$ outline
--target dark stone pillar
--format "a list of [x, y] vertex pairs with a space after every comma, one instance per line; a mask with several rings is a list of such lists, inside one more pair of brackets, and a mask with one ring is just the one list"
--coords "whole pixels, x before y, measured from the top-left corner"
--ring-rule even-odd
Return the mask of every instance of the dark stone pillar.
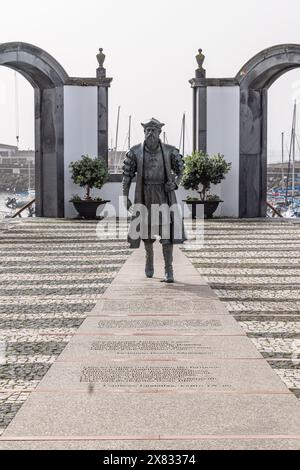
[[197, 150], [205, 152], [207, 151], [207, 88], [205, 75], [205, 71], [203, 71], [202, 77], [198, 79], [197, 91], [198, 97], [198, 146]]
[[240, 198], [239, 205], [241, 218], [253, 218], [266, 216], [267, 169], [267, 89], [254, 89], [241, 87], [240, 124]]
[[197, 147], [197, 89], [195, 86], [193, 89], [193, 151], [196, 151]]
[[193, 88], [193, 151], [197, 151], [195, 150], [206, 152], [207, 150], [207, 91], [206, 72], [202, 67], [196, 70], [195, 78], [190, 80], [191, 87]]
[[106, 77], [106, 70], [103, 66], [105, 56], [100, 48], [100, 52], [97, 57], [99, 64], [97, 71], [98, 87], [98, 156], [104, 158], [104, 159], [108, 165], [108, 89], [113, 79]]
[[54, 87], [56, 88], [44, 89], [35, 88], [35, 152], [36, 156], [35, 160], [36, 164], [35, 174], [36, 186], [36, 213], [37, 217], [64, 218], [64, 100], [63, 87]]
[[268, 118], [267, 120], [268, 114], [268, 91], [265, 87], [262, 91], [262, 147], [261, 170], [261, 178], [262, 176], [261, 185], [261, 198], [260, 217], [266, 217], [267, 211], [267, 168], [268, 160], [267, 162], [268, 146]]

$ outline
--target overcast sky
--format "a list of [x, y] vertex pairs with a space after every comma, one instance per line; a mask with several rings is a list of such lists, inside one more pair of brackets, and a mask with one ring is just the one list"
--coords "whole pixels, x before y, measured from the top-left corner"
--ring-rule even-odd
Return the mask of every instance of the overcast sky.
[[[233, 77], [247, 60], [264, 48], [283, 43], [300, 43], [300, 0], [252, 0], [248, 2], [233, 0], [151, 0], [74, 0], [70, 1], [54, 0], [50, 2], [31, 0], [0, 0], [1, 12], [0, 42], [23, 41], [39, 46], [55, 57], [71, 76], [94, 76], [97, 65], [96, 56], [99, 47], [103, 47], [107, 57], [105, 63], [108, 74], [114, 78], [110, 92], [110, 141], [115, 134], [117, 106], [121, 104], [121, 121], [119, 141], [120, 150], [124, 147], [129, 113], [133, 115], [133, 141], [141, 140], [140, 122], [153, 115], [166, 123], [167, 140], [178, 147], [182, 113], [187, 112], [187, 144], [191, 144], [191, 114], [192, 94], [188, 80], [193, 77], [196, 66], [195, 56], [199, 47], [203, 48], [206, 57], [205, 66], [208, 77]], [[280, 150], [282, 131], [290, 129], [291, 124], [293, 100], [300, 86], [300, 69], [285, 75], [273, 85], [270, 91], [269, 148], [271, 152]], [[14, 144], [16, 132], [14, 94], [14, 72], [1, 66], [0, 71], [0, 142]], [[33, 147], [33, 93], [30, 85], [21, 76], [18, 81], [20, 92], [20, 148]]]

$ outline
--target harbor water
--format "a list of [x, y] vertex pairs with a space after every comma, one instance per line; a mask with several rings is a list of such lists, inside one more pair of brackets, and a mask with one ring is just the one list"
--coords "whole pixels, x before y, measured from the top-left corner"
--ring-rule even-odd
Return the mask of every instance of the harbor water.
[[[15, 193], [1, 190], [0, 193], [0, 217], [1, 219], [13, 216], [17, 210], [25, 206], [34, 196], [34, 191], [28, 191], [21, 193]], [[14, 198], [16, 202], [15, 206], [7, 207], [6, 203], [8, 198]], [[21, 217], [27, 217], [35, 215], [32, 211], [31, 214], [28, 208], [22, 212]]]

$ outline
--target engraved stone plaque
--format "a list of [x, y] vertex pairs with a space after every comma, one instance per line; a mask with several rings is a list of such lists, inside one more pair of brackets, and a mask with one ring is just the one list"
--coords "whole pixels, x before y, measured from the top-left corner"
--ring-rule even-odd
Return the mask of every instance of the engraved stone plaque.
[[216, 365], [212, 366], [208, 365], [194, 366], [179, 365], [153, 366], [146, 365], [140, 366], [131, 366], [121, 365], [119, 366], [95, 366], [83, 368], [80, 381], [84, 383], [93, 383], [100, 384], [104, 387], [115, 387], [120, 388], [124, 387], [147, 388], [191, 388], [189, 389], [200, 388], [226, 390], [231, 390], [232, 386], [224, 381], [216, 379], [215, 371], [221, 367]]
[[205, 359], [201, 358], [186, 358], [178, 361], [155, 359], [156, 360], [146, 359], [141, 361], [134, 357], [129, 360], [81, 361], [77, 363], [57, 361], [40, 385], [40, 390], [63, 390], [67, 392], [71, 390], [92, 393], [104, 387], [111, 387], [122, 390], [128, 386], [131, 390], [146, 388], [158, 388], [162, 389], [171, 388], [176, 392], [179, 388], [198, 389], [209, 391], [263, 392], [270, 391], [289, 393], [285, 385], [264, 360], [229, 360]]
[[[213, 290], [208, 286], [194, 285], [189, 285], [187, 284], [179, 285], [174, 284], [166, 287], [163, 292], [161, 285], [153, 286], [142, 286], [143, 299], [153, 295], [163, 295], [166, 302], [170, 297], [170, 300], [176, 298], [176, 301], [186, 297], [186, 299], [190, 298], [217, 299], [217, 297]], [[141, 295], [135, 286], [112, 286], [103, 294], [103, 299], [140, 299]]]
[[188, 331], [193, 330], [213, 330], [218, 331], [222, 326], [222, 322], [219, 318], [207, 319], [195, 318], [191, 319], [179, 318], [165, 318], [145, 317], [143, 318], [109, 319], [102, 319], [98, 321], [98, 328], [103, 329], [137, 329], [141, 330], [148, 329], [152, 330], [155, 329], [167, 329], [184, 330]]
[[191, 340], [185, 340], [184, 338], [181, 340], [164, 339], [158, 340], [148, 339], [135, 340], [127, 339], [107, 340], [93, 341], [91, 345], [91, 350], [95, 351], [113, 353], [117, 355], [124, 355], [122, 354], [131, 355], [166, 355], [170, 354], [175, 355], [201, 355], [210, 356], [213, 354], [212, 349], [209, 345], [203, 344], [199, 342], [194, 342]]
[[168, 297], [167, 296], [159, 297], [150, 296], [142, 299], [138, 298], [130, 300], [126, 299], [101, 299], [89, 314], [90, 315], [94, 315], [106, 313], [129, 313], [133, 314], [136, 313], [140, 314], [145, 313], [180, 313], [188, 315], [192, 313], [205, 314], [229, 314], [225, 307], [221, 302], [211, 299], [207, 299], [203, 300], [186, 298], [187, 299]]
[[149, 360], [178, 360], [190, 358], [190, 359], [233, 358], [239, 359], [248, 358], [261, 358], [260, 354], [252, 343], [251, 344], [246, 336], [230, 336], [180, 335], [143, 335], [139, 334], [135, 335], [122, 335], [118, 334], [114, 335], [110, 334], [102, 335], [86, 334], [88, 335], [76, 335], [73, 339], [72, 343], [67, 346], [57, 360], [58, 362], [78, 360], [77, 361], [88, 360], [100, 362], [104, 362], [108, 360]]
[[89, 317], [81, 327], [80, 332], [99, 335], [116, 334], [140, 334], [149, 335], [150, 333], [154, 335], [183, 334], [188, 336], [203, 335], [241, 335], [245, 336], [245, 334], [237, 322], [231, 316], [227, 315], [187, 315], [146, 315], [106, 315], [104, 313], [102, 317]]

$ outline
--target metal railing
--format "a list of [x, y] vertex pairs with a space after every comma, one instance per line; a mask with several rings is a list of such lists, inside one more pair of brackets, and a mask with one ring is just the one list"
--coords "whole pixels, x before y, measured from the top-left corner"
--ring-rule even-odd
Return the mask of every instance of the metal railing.
[[275, 217], [275, 215], [276, 215], [281, 218], [283, 218], [283, 216], [271, 203], [267, 202], [267, 206], [273, 211], [273, 217]]
[[27, 209], [28, 209], [35, 203], [36, 199], [35, 198], [33, 199], [27, 203], [21, 208], [16, 211], [12, 217], [12, 218], [21, 217], [21, 214]]

